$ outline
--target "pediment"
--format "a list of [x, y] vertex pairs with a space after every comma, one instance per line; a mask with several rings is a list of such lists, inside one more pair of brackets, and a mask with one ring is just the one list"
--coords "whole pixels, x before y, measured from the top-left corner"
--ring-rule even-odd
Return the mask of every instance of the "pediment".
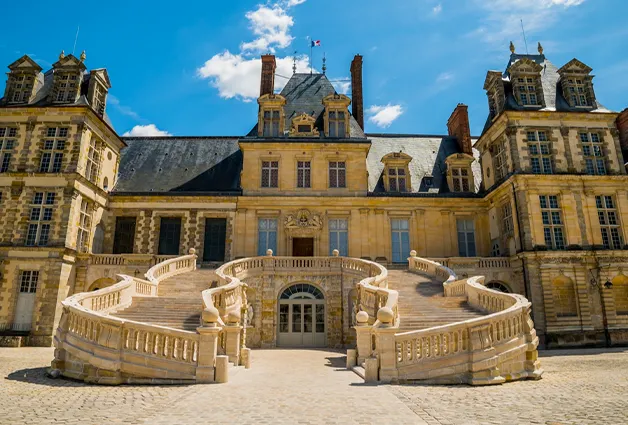
[[291, 125], [290, 136], [309, 137], [315, 136], [319, 136], [319, 132], [315, 125], [316, 119], [307, 113], [303, 113], [291, 119]]
[[53, 64], [53, 69], [64, 68], [79, 68], [84, 69], [86, 68], [83, 62], [82, 62], [72, 54], [63, 57]]
[[266, 94], [259, 97], [258, 100], [258, 104], [259, 104], [281, 105], [282, 106], [286, 104], [286, 98], [279, 94], [269, 93], [271, 94]]
[[351, 103], [351, 99], [347, 96], [343, 94], [334, 93], [324, 97], [321, 102], [325, 105], [332, 104], [340, 104], [346, 107], [347, 106]]
[[38, 72], [40, 72], [42, 69], [36, 62], [27, 55], [25, 55], [20, 58], [8, 66], [11, 71], [20, 70], [32, 70]]
[[111, 88], [111, 83], [108, 74], [107, 70], [103, 68], [103, 69], [92, 70], [91, 72], [92, 76], [95, 75], [101, 80], [103, 81], [108, 89]]
[[386, 163], [398, 162], [399, 163], [404, 163], [406, 164], [410, 162], [413, 158], [409, 155], [405, 153], [401, 152], [394, 152], [386, 154], [383, 158], [382, 156], [381, 162]]
[[509, 67], [508, 72], [512, 74], [513, 73], [532, 73], [536, 74], [540, 73], [543, 68], [540, 64], [527, 58], [522, 58]]
[[567, 73], [567, 74], [571, 73], [582, 74], [588, 74], [593, 70], [590, 67], [578, 60], [578, 59], [574, 58], [558, 70], [559, 74]]

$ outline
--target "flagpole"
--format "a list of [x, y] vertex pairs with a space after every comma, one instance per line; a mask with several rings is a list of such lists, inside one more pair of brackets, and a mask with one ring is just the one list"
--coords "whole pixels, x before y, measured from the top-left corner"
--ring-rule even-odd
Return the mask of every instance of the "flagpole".
[[310, 43], [310, 72], [311, 76], [313, 74], [312, 61], [312, 57], [313, 43], [311, 37], [309, 37]]

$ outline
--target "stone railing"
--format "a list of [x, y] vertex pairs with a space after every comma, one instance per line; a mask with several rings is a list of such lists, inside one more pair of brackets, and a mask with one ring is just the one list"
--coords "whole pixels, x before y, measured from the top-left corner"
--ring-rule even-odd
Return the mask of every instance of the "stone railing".
[[178, 257], [177, 256], [167, 255], [139, 254], [86, 254], [80, 258], [85, 258], [87, 264], [95, 266], [122, 266], [141, 265], [148, 264], [155, 265], [165, 260]]
[[196, 270], [196, 256], [191, 249], [190, 255], [167, 260], [152, 267], [146, 274], [146, 280], [120, 274], [121, 281], [110, 287], [87, 293], [78, 293], [62, 301], [63, 313], [54, 338], [55, 358], [52, 363], [52, 373], [60, 373], [65, 376], [90, 382], [105, 384], [136, 383], [173, 383], [196, 382], [203, 379], [202, 372], [200, 379], [198, 369], [203, 367], [199, 334], [191, 332], [117, 318], [109, 314], [129, 306], [135, 296], [156, 297], [159, 283], [166, 278]]
[[356, 326], [358, 337], [356, 361], [365, 366], [365, 377], [367, 381], [422, 381], [442, 383], [468, 383], [474, 385], [496, 384], [519, 379], [539, 379], [542, 373], [537, 354], [538, 339], [530, 316], [531, 303], [521, 295], [503, 293], [483, 287], [483, 277], [475, 277], [459, 280], [451, 269], [432, 261], [416, 257], [414, 250], [409, 259], [409, 271], [428, 275], [443, 281], [445, 296], [465, 296], [471, 306], [486, 313], [483, 317], [436, 327], [409, 332], [399, 333], [385, 327], [360, 325]]
[[499, 257], [451, 257], [449, 258], [430, 258], [431, 261], [436, 262], [453, 270], [458, 268], [465, 269], [511, 269], [511, 263], [509, 258]]

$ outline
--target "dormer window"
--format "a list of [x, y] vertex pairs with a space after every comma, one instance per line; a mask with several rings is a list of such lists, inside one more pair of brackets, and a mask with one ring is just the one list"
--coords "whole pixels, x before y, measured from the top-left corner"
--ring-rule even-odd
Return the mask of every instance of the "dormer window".
[[558, 70], [561, 79], [560, 80], [563, 93], [563, 96], [572, 108], [589, 108], [594, 106], [595, 98], [592, 81], [593, 77], [591, 74], [592, 69], [575, 58]]
[[449, 188], [453, 192], [474, 192], [475, 190], [472, 170], [471, 169], [471, 165], [474, 161], [474, 157], [470, 155], [462, 153], [449, 155], [445, 161], [447, 168], [447, 179]]
[[280, 95], [270, 94], [266, 94], [257, 99], [260, 106], [258, 125], [258, 137], [279, 137], [283, 135], [284, 123], [284, 115], [283, 106], [285, 105], [286, 101], [284, 97]]
[[485, 80], [484, 87], [487, 95], [489, 107], [489, 111], [491, 119], [496, 118], [503, 109], [505, 101], [504, 85], [501, 72], [495, 71], [489, 71]]
[[22, 104], [29, 103], [32, 99], [35, 93], [38, 83], [37, 77], [42, 68], [26, 55], [9, 65], [8, 79], [3, 101], [8, 104]]
[[49, 95], [49, 101], [55, 103], [75, 103], [79, 95], [79, 90], [82, 83], [83, 75], [86, 68], [83, 62], [85, 58], [82, 53], [80, 60], [72, 55], [65, 56], [62, 52], [57, 62], [53, 66], [53, 80], [52, 89]]
[[319, 137], [319, 131], [314, 127], [315, 122], [315, 118], [305, 113], [300, 115], [293, 118], [291, 124], [292, 126], [290, 132], [290, 137]]
[[103, 116], [105, 112], [107, 93], [111, 86], [107, 71], [104, 68], [90, 71], [88, 93], [88, 100], [93, 109], [98, 115]]
[[333, 94], [323, 98], [323, 103], [325, 106], [325, 136], [333, 138], [345, 138], [350, 137], [349, 117], [348, 108], [351, 101], [346, 95], [338, 94]]
[[389, 192], [411, 192], [411, 184], [409, 168], [408, 166], [412, 159], [409, 155], [401, 152], [389, 153], [381, 159], [384, 164], [384, 171], [383, 176], [385, 189]]
[[537, 83], [536, 78], [529, 77], [521, 78], [521, 77], [516, 79], [516, 82], [514, 83], [515, 91], [518, 99], [518, 103], [524, 106], [535, 106], [539, 105], [537, 98]]

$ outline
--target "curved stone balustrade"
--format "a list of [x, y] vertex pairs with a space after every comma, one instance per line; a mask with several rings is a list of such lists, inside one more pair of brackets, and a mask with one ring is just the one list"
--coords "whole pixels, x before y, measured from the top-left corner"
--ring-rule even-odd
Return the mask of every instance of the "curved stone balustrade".
[[171, 276], [192, 271], [196, 268], [196, 256], [192, 249], [190, 255], [169, 259], [152, 267], [146, 274], [147, 280], [119, 274], [121, 281], [110, 287], [87, 293], [78, 293], [62, 301], [63, 313], [54, 338], [55, 352], [52, 368], [57, 369], [65, 376], [90, 382], [105, 384], [167, 382], [172, 383], [195, 382], [199, 353], [199, 334], [117, 318], [108, 314], [129, 306], [134, 296], [156, 297], [159, 282]]
[[537, 351], [538, 341], [530, 315], [531, 303], [522, 295], [501, 293], [483, 286], [484, 277], [479, 276], [459, 280], [453, 271], [439, 263], [417, 257], [414, 250], [409, 259], [409, 270], [442, 279], [445, 296], [466, 296], [470, 306], [486, 312], [486, 316], [437, 327], [402, 333], [396, 333], [377, 327], [357, 326], [358, 342], [358, 362], [364, 361], [366, 368], [366, 379], [373, 381], [410, 381], [419, 380], [442, 383], [468, 383], [474, 385], [499, 384], [508, 381], [527, 378], [538, 379], [542, 374]]

